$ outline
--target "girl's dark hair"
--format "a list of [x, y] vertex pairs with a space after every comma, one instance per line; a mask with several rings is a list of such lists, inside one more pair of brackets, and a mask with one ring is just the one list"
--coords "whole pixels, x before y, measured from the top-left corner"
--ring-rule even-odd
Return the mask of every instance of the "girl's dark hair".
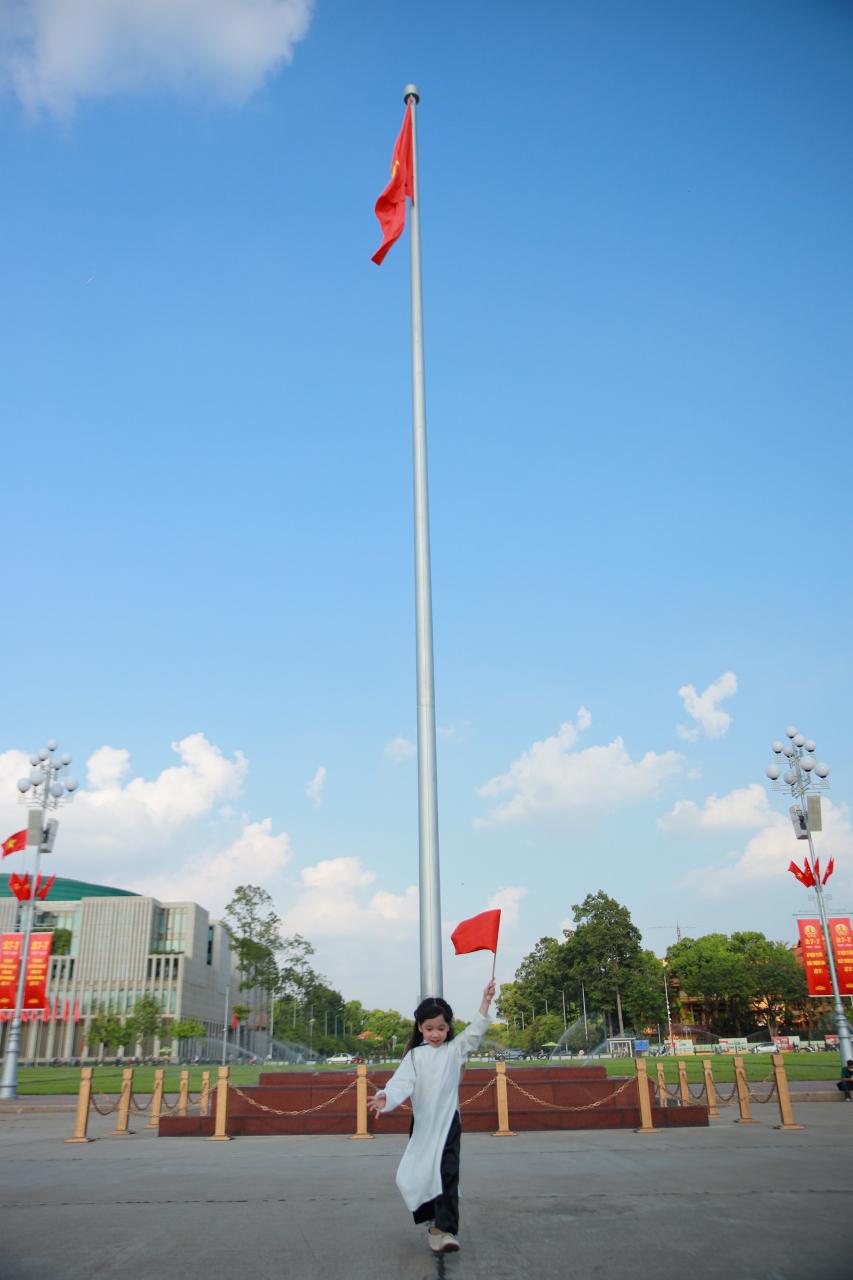
[[423, 1044], [423, 1037], [420, 1027], [425, 1021], [443, 1016], [448, 1025], [447, 1041], [454, 1039], [453, 1012], [449, 1004], [443, 999], [439, 997], [428, 997], [421, 1001], [414, 1011], [414, 1026], [412, 1034], [403, 1054]]

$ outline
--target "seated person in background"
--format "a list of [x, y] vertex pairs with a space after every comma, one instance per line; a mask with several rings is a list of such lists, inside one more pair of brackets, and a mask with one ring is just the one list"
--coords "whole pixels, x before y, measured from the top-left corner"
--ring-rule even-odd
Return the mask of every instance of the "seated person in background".
[[837, 1083], [837, 1088], [842, 1092], [844, 1101], [849, 1101], [851, 1092], [853, 1089], [853, 1059], [849, 1059], [841, 1071], [841, 1078]]

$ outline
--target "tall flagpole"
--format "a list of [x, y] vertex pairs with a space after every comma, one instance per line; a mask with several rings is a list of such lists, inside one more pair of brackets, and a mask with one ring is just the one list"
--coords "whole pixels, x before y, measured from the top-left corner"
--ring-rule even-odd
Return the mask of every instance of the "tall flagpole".
[[426, 424], [419, 212], [420, 195], [418, 174], [416, 109], [420, 99], [416, 85], [406, 85], [403, 99], [411, 109], [413, 197], [410, 222], [410, 247], [412, 359], [414, 512], [415, 556], [419, 839], [420, 967], [421, 997], [443, 995], [435, 721]]

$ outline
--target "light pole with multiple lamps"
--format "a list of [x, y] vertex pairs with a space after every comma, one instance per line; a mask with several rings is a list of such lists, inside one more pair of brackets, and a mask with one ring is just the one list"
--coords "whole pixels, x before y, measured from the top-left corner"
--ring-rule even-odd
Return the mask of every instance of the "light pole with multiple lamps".
[[775, 755], [784, 757], [787, 765], [784, 772], [778, 763], [767, 765], [766, 773], [776, 791], [788, 791], [795, 801], [789, 810], [797, 837], [808, 841], [810, 869], [814, 880], [815, 895], [823, 935], [832, 989], [840, 1056], [843, 1065], [853, 1057], [850, 1026], [844, 1014], [820, 875], [816, 862], [812, 832], [820, 829], [820, 793], [828, 789], [829, 766], [815, 758], [816, 743], [807, 739], [792, 725], [785, 730], [789, 742], [774, 741], [771, 748]]
[[0, 1098], [14, 1098], [16, 1094], [26, 970], [35, 915], [35, 891], [38, 880], [41, 855], [52, 850], [58, 826], [57, 820], [46, 821], [48, 811], [57, 808], [71, 799], [79, 784], [72, 778], [59, 778], [71, 763], [71, 755], [57, 757], [58, 743], [53, 739], [45, 747], [30, 757], [31, 773], [17, 782], [21, 802], [31, 808], [27, 831], [27, 859], [31, 846], [34, 850], [34, 863], [30, 896], [21, 903], [20, 931], [23, 935], [15, 1005], [9, 1031], [0, 1086]]

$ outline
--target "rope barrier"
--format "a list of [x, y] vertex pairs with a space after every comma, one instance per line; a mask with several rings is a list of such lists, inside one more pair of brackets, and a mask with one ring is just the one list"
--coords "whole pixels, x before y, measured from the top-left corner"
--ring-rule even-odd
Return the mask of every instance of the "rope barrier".
[[619, 1088], [612, 1093], [594, 1102], [588, 1104], [575, 1106], [563, 1106], [540, 1099], [525, 1089], [508, 1074], [507, 1081], [516, 1089], [532, 1101], [542, 1106], [559, 1111], [574, 1112], [583, 1112], [590, 1111], [619, 1096], [629, 1087], [635, 1083], [635, 1077], [628, 1077]]
[[335, 1095], [321, 1103], [309, 1108], [298, 1110], [283, 1110], [267, 1106], [251, 1098], [235, 1085], [231, 1084], [230, 1089], [250, 1105], [266, 1113], [282, 1116], [298, 1116], [307, 1115], [323, 1109], [331, 1104], [350, 1091], [356, 1086], [357, 1080], [353, 1080]]
[[99, 1107], [95, 1097], [94, 1092], [90, 1100], [90, 1104], [97, 1113], [102, 1116], [108, 1116], [118, 1109], [119, 1101], [111, 1102], [107, 1096], [98, 1091], [100, 1095], [109, 1105], [107, 1110], [103, 1110]]

